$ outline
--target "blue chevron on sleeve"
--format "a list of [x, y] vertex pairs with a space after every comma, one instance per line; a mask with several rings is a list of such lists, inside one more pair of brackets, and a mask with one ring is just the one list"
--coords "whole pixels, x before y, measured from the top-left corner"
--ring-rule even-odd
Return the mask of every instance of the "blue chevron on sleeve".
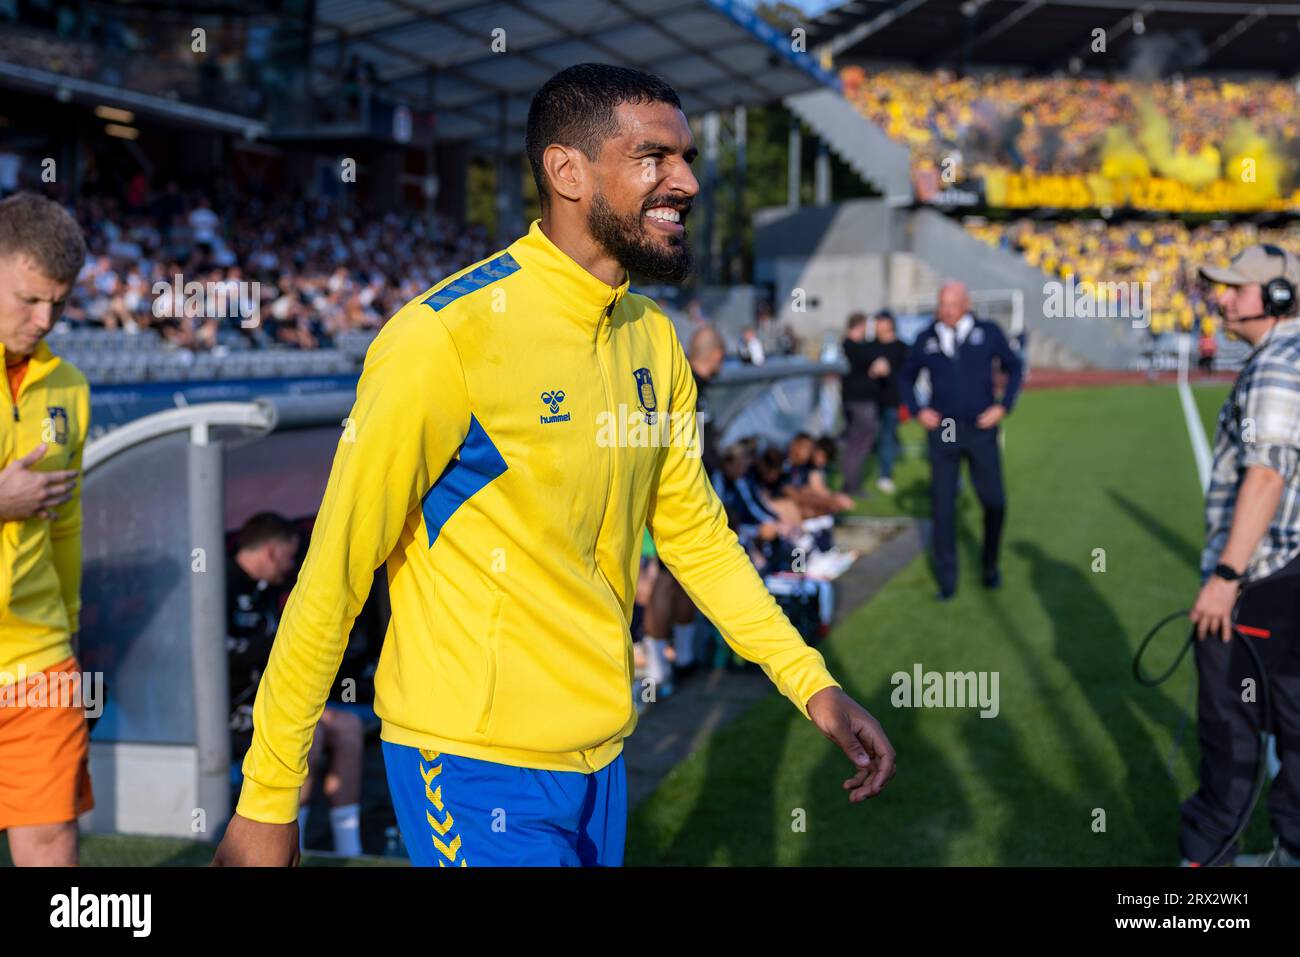
[[469, 428], [458, 458], [451, 461], [423, 499], [422, 508], [429, 540], [429, 547], [433, 546], [441, 530], [460, 506], [507, 470], [507, 464], [477, 419], [472, 414]]
[[522, 268], [509, 253], [503, 253], [458, 278], [453, 282], [439, 289], [424, 300], [424, 304], [429, 305], [437, 311], [459, 298], [506, 277]]

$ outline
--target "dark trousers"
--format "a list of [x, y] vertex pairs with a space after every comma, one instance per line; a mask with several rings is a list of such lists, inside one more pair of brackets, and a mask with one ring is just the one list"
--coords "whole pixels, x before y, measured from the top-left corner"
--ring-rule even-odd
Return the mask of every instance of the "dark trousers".
[[874, 402], [846, 402], [844, 407], [846, 426], [841, 455], [843, 481], [842, 490], [851, 496], [860, 492], [866, 464], [876, 439], [878, 427], [878, 405]]
[[[1275, 735], [1282, 769], [1269, 787], [1267, 805], [1273, 828], [1285, 849], [1300, 856], [1300, 561], [1299, 557], [1278, 572], [1245, 588], [1240, 596], [1236, 624], [1270, 632], [1267, 638], [1237, 634], [1226, 644], [1212, 635], [1196, 643], [1195, 654], [1199, 682], [1197, 714], [1200, 755], [1200, 788], [1182, 806], [1181, 852], [1190, 861], [1206, 862], [1238, 827], [1254, 786], [1257, 763], [1267, 760], [1259, 751], [1264, 705], [1259, 686], [1264, 683], [1243, 643], [1250, 641], [1267, 673], [1271, 726], [1267, 729]], [[1244, 701], [1248, 679], [1254, 687], [1253, 701]], [[1233, 847], [1220, 861], [1229, 862], [1240, 848]]]
[[893, 465], [897, 455], [899, 443], [897, 435], [899, 415], [897, 406], [880, 408], [879, 436], [877, 444], [880, 466], [880, 478], [892, 478]]
[[932, 478], [932, 545], [935, 574], [940, 590], [946, 593], [955, 592], [957, 580], [956, 529], [956, 502], [961, 461], [966, 459], [975, 492], [983, 508], [984, 526], [982, 569], [986, 576], [996, 572], [1006, 507], [998, 443], [998, 428], [978, 429], [972, 421], [945, 421], [950, 425], [941, 425], [928, 433]]

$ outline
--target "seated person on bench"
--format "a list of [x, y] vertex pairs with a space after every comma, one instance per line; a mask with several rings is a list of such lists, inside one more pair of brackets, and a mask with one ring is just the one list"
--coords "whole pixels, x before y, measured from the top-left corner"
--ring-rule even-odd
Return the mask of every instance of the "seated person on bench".
[[[258, 683], [268, 661], [279, 621], [281, 605], [294, 573], [300, 540], [296, 525], [278, 514], [267, 512], [255, 515], [241, 527], [227, 570], [227, 648], [230, 673], [232, 758], [240, 761], [252, 742], [252, 711]], [[357, 714], [327, 706], [322, 715], [309, 755], [309, 773], [301, 791], [300, 841], [304, 833], [312, 790], [321, 769], [325, 770], [323, 786], [330, 805], [330, 817], [335, 853], [353, 856], [360, 854], [360, 798], [363, 740], [362, 720]]]

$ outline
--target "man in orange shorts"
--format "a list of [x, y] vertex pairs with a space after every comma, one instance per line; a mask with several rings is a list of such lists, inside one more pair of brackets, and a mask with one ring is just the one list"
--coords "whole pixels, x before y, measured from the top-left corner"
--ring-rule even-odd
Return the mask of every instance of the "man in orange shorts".
[[88, 734], [74, 645], [78, 624], [81, 565], [81, 504], [77, 481], [89, 422], [89, 388], [82, 373], [52, 353], [44, 337], [58, 320], [86, 257], [86, 245], [76, 221], [58, 204], [33, 194], [20, 194], [0, 202], [0, 350], [7, 374], [0, 386], [0, 806], [0, 831], [7, 831], [11, 855], [17, 865], [75, 865], [78, 860], [77, 817], [94, 806], [88, 771]]

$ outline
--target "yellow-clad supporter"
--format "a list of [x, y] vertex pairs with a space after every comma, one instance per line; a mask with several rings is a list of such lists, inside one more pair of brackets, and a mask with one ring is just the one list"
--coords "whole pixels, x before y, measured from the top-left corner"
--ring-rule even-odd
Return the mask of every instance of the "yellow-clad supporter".
[[859, 111], [912, 151], [914, 164], [957, 165], [961, 179], [981, 178], [989, 206], [1014, 208], [1123, 206], [1177, 212], [1300, 208], [1300, 191], [1293, 190], [1286, 157], [1300, 127], [1300, 94], [1294, 84], [1267, 79], [1245, 81], [1206, 77], [1156, 81], [1067, 76], [1025, 77], [993, 73], [959, 78], [949, 71], [887, 70], [868, 72], [859, 66], [840, 71], [845, 96]]
[[1243, 249], [1259, 243], [1271, 243], [1288, 249], [1300, 245], [1300, 225], [1267, 229], [1249, 223], [1230, 225], [1219, 223], [1190, 227], [1178, 220], [1146, 223], [1105, 223], [1100, 220], [1059, 222], [1017, 221], [968, 224], [966, 229], [991, 245], [1020, 253], [1028, 262], [1054, 278], [1066, 281], [1071, 275], [1075, 284], [1150, 282], [1151, 333], [1199, 331], [1213, 318], [1212, 291], [1184, 264], [1190, 261], [1227, 261]]

